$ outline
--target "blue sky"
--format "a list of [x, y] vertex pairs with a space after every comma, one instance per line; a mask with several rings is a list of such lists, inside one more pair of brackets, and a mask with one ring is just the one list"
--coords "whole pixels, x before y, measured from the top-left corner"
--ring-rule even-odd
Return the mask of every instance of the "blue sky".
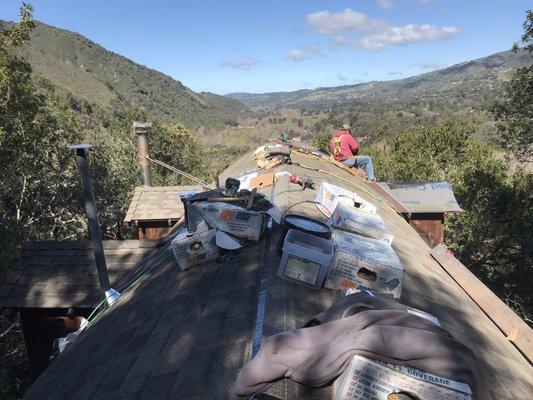
[[[365, 81], [397, 79], [426, 72], [436, 68], [484, 56], [507, 49], [519, 38], [526, 11], [531, 2], [523, 0], [367, 0], [349, 1], [277, 0], [247, 1], [93, 0], [89, 1], [55, 0], [34, 0], [35, 16], [40, 21], [79, 33], [107, 48], [140, 63], [168, 74], [196, 91], [210, 91], [221, 94], [238, 91], [257, 92], [289, 90], [360, 83]], [[20, 1], [2, 0], [0, 4], [0, 19], [16, 20]]]

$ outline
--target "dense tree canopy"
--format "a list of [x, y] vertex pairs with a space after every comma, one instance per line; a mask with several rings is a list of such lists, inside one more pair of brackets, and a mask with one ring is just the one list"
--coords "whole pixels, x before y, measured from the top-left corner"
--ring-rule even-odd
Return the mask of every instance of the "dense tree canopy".
[[[533, 161], [533, 63], [531, 65], [518, 69], [510, 81], [504, 87], [504, 92], [501, 100], [497, 101], [492, 108], [492, 112], [496, 121], [499, 130], [498, 140], [503, 147], [509, 149], [520, 161], [529, 162]], [[522, 48], [516, 43], [513, 48], [515, 52], [525, 51], [533, 58], [533, 11], [527, 11], [527, 18], [523, 25], [524, 31], [521, 40]]]
[[494, 155], [494, 151], [486, 143], [471, 138], [471, 128], [455, 124], [447, 123], [440, 126], [426, 129], [419, 133], [411, 132], [390, 136], [384, 148], [372, 150], [379, 180], [396, 181], [435, 181], [446, 180], [451, 184], [463, 212], [446, 218], [446, 243], [471, 270], [523, 317], [530, 318], [533, 313], [533, 305], [529, 283], [532, 279], [533, 251], [531, 244], [533, 240], [533, 175], [523, 172], [510, 172], [505, 162]]

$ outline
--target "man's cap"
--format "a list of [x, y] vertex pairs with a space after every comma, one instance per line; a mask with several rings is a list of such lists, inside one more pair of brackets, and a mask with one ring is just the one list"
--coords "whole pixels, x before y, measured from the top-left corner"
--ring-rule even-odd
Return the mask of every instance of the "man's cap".
[[344, 130], [349, 130], [351, 129], [350, 125], [346, 124], [344, 124], [340, 127]]

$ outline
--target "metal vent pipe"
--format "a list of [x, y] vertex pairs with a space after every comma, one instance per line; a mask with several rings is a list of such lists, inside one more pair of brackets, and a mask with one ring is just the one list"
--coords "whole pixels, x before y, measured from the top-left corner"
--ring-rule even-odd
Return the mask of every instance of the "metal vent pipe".
[[76, 162], [81, 177], [81, 181], [90, 236], [93, 251], [101, 290], [104, 292], [108, 304], [111, 305], [120, 295], [117, 291], [112, 288], [109, 279], [99, 222], [94, 195], [90, 170], [87, 158], [87, 150], [91, 149], [93, 146], [89, 144], [68, 145], [68, 148], [76, 150]]
[[149, 136], [152, 130], [152, 124], [150, 123], [133, 122], [133, 131], [134, 135], [137, 135], [138, 145], [138, 162], [140, 166], [141, 170], [141, 179], [142, 185], [147, 187], [152, 186], [150, 161], [145, 157], [149, 155]]

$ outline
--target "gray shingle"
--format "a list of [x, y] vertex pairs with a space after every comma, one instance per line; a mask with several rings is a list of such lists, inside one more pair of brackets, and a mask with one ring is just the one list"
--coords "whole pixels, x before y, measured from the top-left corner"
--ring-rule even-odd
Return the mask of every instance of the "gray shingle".
[[[29, 243], [23, 250], [23, 256], [19, 262], [11, 268], [10, 272], [0, 284], [0, 307], [21, 308], [46, 308], [95, 307], [102, 299], [94, 258], [90, 242], [70, 241], [44, 241]], [[104, 241], [104, 246], [111, 285], [118, 286], [128, 273], [133, 272], [139, 263], [156, 248], [157, 241], [126, 240], [128, 241]]]

